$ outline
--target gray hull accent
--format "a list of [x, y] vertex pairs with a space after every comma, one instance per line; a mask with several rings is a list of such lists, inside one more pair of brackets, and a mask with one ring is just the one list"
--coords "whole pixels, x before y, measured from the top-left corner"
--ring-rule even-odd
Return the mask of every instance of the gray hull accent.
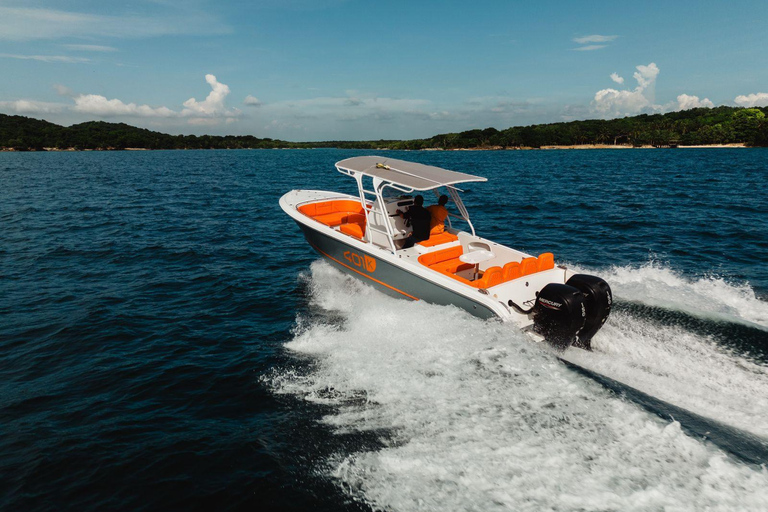
[[[308, 242], [328, 261], [335, 267], [389, 295], [399, 298], [416, 299], [439, 305], [454, 305], [467, 311], [473, 315], [484, 319], [498, 317], [496, 313], [485, 305], [414, 274], [377, 256], [378, 250], [370, 251], [351, 246], [326, 235], [304, 224], [297, 222]], [[471, 290], [479, 295], [479, 291]]]

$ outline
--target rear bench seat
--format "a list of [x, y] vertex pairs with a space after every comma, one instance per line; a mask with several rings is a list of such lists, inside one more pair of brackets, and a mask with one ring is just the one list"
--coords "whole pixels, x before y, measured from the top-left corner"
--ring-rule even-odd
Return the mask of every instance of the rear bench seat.
[[459, 258], [463, 253], [463, 246], [457, 246], [425, 254], [419, 257], [418, 261], [429, 268], [448, 276], [470, 286], [481, 288], [487, 288], [502, 283], [502, 271], [501, 267], [491, 267], [484, 272], [482, 277], [474, 281], [470, 281], [460, 276], [456, 275], [457, 272], [474, 269], [474, 265], [462, 262]]
[[552, 253], [543, 253], [537, 258], [531, 257], [522, 259], [522, 262], [510, 262], [504, 265], [502, 270], [503, 274], [502, 277], [504, 282], [516, 279], [524, 276], [554, 268], [554, 258]]
[[554, 268], [554, 259], [552, 253], [543, 253], [537, 258], [532, 257], [526, 258], [521, 262], [509, 262], [503, 268], [498, 266], [491, 267], [485, 270], [480, 278], [472, 282], [455, 274], [458, 272], [473, 269], [473, 265], [461, 262], [459, 258], [463, 253], [463, 249], [460, 245], [450, 248], [425, 254], [419, 257], [418, 261], [429, 268], [448, 276], [470, 286], [486, 289], [523, 276]]

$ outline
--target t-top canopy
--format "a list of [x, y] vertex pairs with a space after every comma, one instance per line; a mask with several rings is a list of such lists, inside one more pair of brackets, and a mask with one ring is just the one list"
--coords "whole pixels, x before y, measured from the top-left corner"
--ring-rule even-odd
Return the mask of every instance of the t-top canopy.
[[466, 182], [485, 182], [486, 178], [448, 170], [433, 166], [377, 156], [362, 156], [342, 160], [336, 164], [337, 170], [360, 173], [368, 176], [380, 178], [391, 183], [415, 190], [428, 190], [442, 186], [446, 186]]

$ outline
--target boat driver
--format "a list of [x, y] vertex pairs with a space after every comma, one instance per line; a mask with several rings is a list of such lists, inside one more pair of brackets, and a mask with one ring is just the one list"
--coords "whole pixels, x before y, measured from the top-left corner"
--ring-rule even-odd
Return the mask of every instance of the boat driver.
[[442, 233], [445, 231], [445, 221], [448, 216], [448, 211], [445, 206], [447, 203], [449, 198], [445, 195], [441, 195], [438, 200], [438, 204], [427, 207], [427, 211], [429, 211], [431, 215], [430, 235], [434, 235]]
[[406, 222], [406, 226], [410, 224], [412, 228], [412, 233], [404, 241], [403, 249], [412, 247], [417, 243], [429, 239], [430, 235], [430, 228], [432, 217], [429, 211], [423, 207], [424, 197], [417, 194], [414, 198], [414, 203], [409, 208], [407, 212], [403, 212], [399, 209], [395, 212], [402, 217]]

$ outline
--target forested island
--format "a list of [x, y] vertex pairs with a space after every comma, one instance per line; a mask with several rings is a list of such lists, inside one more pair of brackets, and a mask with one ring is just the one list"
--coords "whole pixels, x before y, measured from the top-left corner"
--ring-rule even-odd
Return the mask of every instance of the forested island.
[[438, 135], [426, 139], [400, 140], [302, 142], [294, 142], [250, 136], [170, 135], [124, 124], [93, 121], [66, 127], [28, 117], [0, 114], [0, 149], [19, 151], [64, 150], [179, 149], [252, 149], [297, 148], [394, 149], [410, 150], [431, 149], [504, 149], [599, 145], [621, 146], [626, 147], [739, 144], [750, 146], [768, 146], [768, 108], [745, 108], [722, 106], [713, 108], [700, 108], [664, 114], [642, 115], [610, 120], [588, 120], [515, 127], [499, 130], [495, 128], [478, 129]]

